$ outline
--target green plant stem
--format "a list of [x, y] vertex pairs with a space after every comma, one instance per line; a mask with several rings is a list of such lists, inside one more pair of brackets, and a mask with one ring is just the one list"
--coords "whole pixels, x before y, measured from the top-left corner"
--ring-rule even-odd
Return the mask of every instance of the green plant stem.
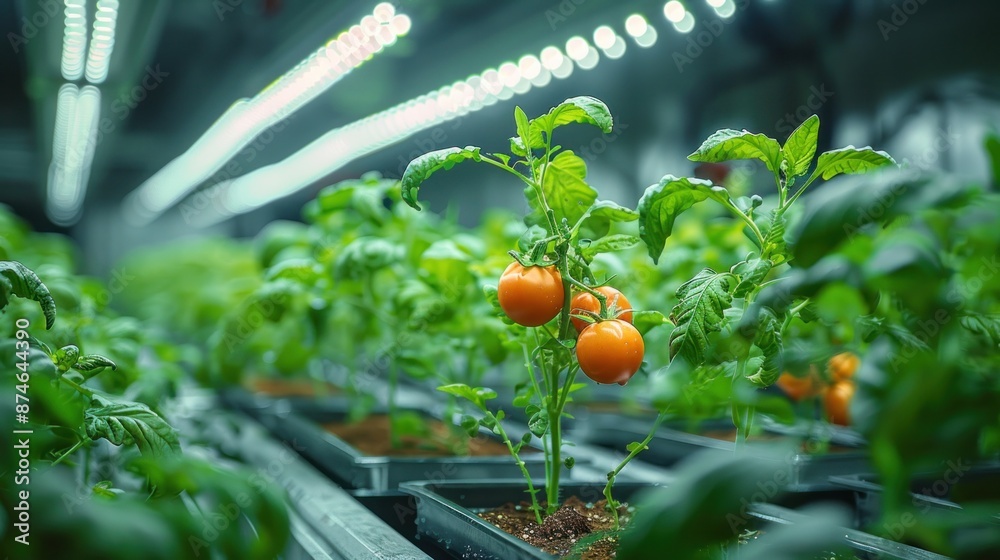
[[83, 482], [84, 486], [89, 485], [90, 474], [91, 452], [91, 447], [87, 446], [84, 451], [83, 478]]
[[615, 530], [619, 530], [620, 526], [618, 512], [618, 502], [614, 500], [612, 492], [617, 475], [623, 470], [625, 466], [647, 447], [659, 427], [666, 420], [668, 411], [664, 410], [659, 413], [645, 439], [626, 456], [617, 467], [608, 473], [607, 478], [607, 483], [604, 489], [604, 494], [608, 506], [611, 511]]
[[799, 188], [794, 195], [783, 204], [781, 206], [782, 210], [792, 205], [797, 199], [818, 177], [814, 174]]
[[80, 393], [88, 397], [93, 397], [93, 391], [82, 386], [71, 380], [64, 377], [58, 378], [76, 390]]
[[764, 247], [764, 237], [757, 225], [750, 217], [745, 214], [730, 201], [726, 200], [723, 204], [728, 209], [736, 216], [746, 223], [746, 224], [753, 232], [757, 238], [761, 247]]
[[83, 439], [80, 439], [67, 451], [61, 455], [53, 461], [52, 466], [54, 466], [60, 463], [69, 456], [76, 452], [79, 448], [85, 444], [87, 440]]
[[[593, 288], [582, 283], [570, 277], [567, 272], [563, 277], [570, 284], [593, 295], [600, 302], [600, 313], [602, 317], [607, 315], [607, 296]], [[569, 303], [567, 302], [563, 309], [569, 309]]]
[[794, 307], [790, 309], [785, 318], [782, 325], [780, 333], [784, 333], [786, 331], [791, 322], [810, 302], [810, 298], [806, 298]]
[[536, 522], [542, 524], [541, 509], [536, 496], [537, 491], [534, 487], [533, 482], [524, 462], [520, 457], [502, 426], [500, 422], [492, 412], [483, 407], [483, 412], [492, 419], [496, 428], [497, 435], [499, 435], [508, 448], [509, 452], [514, 459], [522, 474], [528, 486], [528, 492], [531, 496], [532, 508], [535, 514]]

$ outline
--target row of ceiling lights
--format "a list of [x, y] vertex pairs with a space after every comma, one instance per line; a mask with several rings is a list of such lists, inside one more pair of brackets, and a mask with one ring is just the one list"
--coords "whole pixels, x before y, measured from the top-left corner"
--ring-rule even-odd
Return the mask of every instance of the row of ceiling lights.
[[[576, 36], [568, 40], [564, 50], [556, 46], [545, 47], [538, 55], [528, 54], [513, 62], [508, 62], [345, 126], [332, 130], [280, 162], [260, 168], [243, 176], [223, 180], [212, 188], [215, 212], [199, 212], [194, 220], [195, 225], [207, 226], [260, 207], [307, 187], [357, 158], [370, 154], [420, 131], [550, 83], [552, 78], [565, 79], [578, 67], [583, 70], [593, 69], [599, 62], [602, 54], [609, 59], [617, 59], [625, 54], [627, 42], [609, 26], [603, 24], [593, 32], [593, 47], [584, 37]], [[650, 48], [657, 40], [657, 31], [642, 14], [633, 14], [624, 21], [624, 30], [639, 47]], [[679, 33], [688, 33], [694, 28], [695, 18], [679, 1], [672, 0], [664, 5], [664, 15]], [[729, 19], [736, 11], [733, 0], [706, 0], [718, 16]]]
[[[101, 93], [97, 86], [106, 80], [115, 41], [115, 33], [118, 11], [118, 0], [96, 0], [94, 19], [88, 49], [88, 0], [64, 0], [64, 13], [65, 23], [60, 68], [63, 79], [67, 81], [58, 92], [51, 161], [47, 179], [46, 213], [53, 222], [60, 225], [70, 225], [78, 219], [81, 213], [97, 139], [97, 127], [100, 115]], [[74, 83], [85, 78], [89, 84], [81, 87]]]

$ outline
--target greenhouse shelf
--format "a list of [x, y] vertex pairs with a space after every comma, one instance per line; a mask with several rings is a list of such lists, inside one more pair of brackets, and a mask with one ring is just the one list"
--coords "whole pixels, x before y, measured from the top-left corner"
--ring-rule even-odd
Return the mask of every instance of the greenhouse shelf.
[[[314, 409], [299, 411], [294, 409], [294, 404], [284, 401], [275, 402], [274, 410], [260, 413], [258, 420], [280, 439], [293, 445], [297, 451], [325, 474], [346, 488], [380, 490], [393, 490], [403, 481], [482, 478], [519, 478], [521, 471], [508, 455], [475, 457], [395, 457], [366, 455], [342, 439], [323, 429], [319, 423], [341, 421], [348, 417], [348, 407], [334, 408], [321, 411]], [[543, 476], [545, 465], [541, 451], [522, 457], [531, 476]], [[526, 429], [508, 425], [507, 429], [513, 438], [521, 435]], [[481, 434], [496, 440], [493, 434], [482, 430]], [[431, 421], [436, 417], [415, 410]]]
[[[291, 552], [315, 559], [331, 558], [351, 560], [367, 560], [373, 558], [391, 558], [401, 560], [424, 560], [432, 558], [400, 534], [348, 493], [339, 487], [297, 455], [287, 446], [275, 440], [260, 426], [233, 413], [222, 411], [203, 411], [211, 417], [205, 420], [213, 429], [205, 433], [216, 446], [225, 451], [238, 452], [240, 459], [266, 473], [287, 492], [293, 514], [292, 531], [297, 543]], [[295, 517], [299, 517], [303, 523], [296, 525]]]
[[[810, 454], [802, 450], [798, 443], [802, 435], [771, 434], [773, 443], [789, 447], [776, 458], [771, 445], [762, 445], [751, 441], [746, 445], [744, 453], [761, 456], [777, 462], [784, 461], [788, 467], [788, 478], [787, 489], [794, 492], [810, 492], [838, 489], [829, 480], [830, 476], [868, 473], [872, 468], [866, 448], [844, 445], [840, 452], [821, 454]], [[697, 452], [705, 450], [722, 455], [731, 455], [736, 451], [734, 442], [686, 431], [677, 426], [663, 425], [656, 433], [642, 457], [647, 462], [658, 466], [669, 467]], [[629, 418], [617, 417], [614, 422], [588, 422], [571, 434], [577, 439], [591, 445], [622, 450], [630, 442], [643, 439], [649, 430], [651, 423]], [[715, 423], [706, 423], [701, 427], [711, 430], [733, 430], [731, 421], [726, 420]]]

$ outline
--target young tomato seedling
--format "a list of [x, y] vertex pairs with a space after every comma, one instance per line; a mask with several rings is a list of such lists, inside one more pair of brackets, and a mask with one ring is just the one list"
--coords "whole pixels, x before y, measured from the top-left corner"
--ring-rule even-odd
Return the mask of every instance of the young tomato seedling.
[[609, 134], [614, 123], [605, 103], [590, 97], [572, 97], [541, 116], [530, 120], [519, 107], [515, 109], [516, 135], [510, 139], [510, 154], [485, 154], [479, 147], [450, 148], [426, 154], [410, 162], [402, 178], [403, 199], [419, 211], [416, 198], [420, 185], [433, 173], [467, 160], [485, 163], [512, 175], [525, 185], [524, 193], [532, 212], [524, 219], [529, 228], [497, 286], [487, 288], [487, 297], [514, 325], [523, 349], [528, 381], [519, 385], [513, 405], [524, 408], [529, 418], [529, 432], [517, 443], [511, 441], [502, 427], [503, 411], [492, 412], [485, 401], [497, 397], [495, 391], [458, 384], [442, 386], [439, 390], [470, 400], [480, 412], [480, 418], [464, 417], [461, 424], [474, 434], [482, 425], [502, 438], [525, 476], [537, 522], [542, 522], [543, 512], [532, 481], [518, 453], [535, 435], [542, 440], [546, 463], [545, 514], [552, 514], [559, 505], [560, 469], [573, 466], [573, 457], [564, 457], [561, 420], [572, 393], [585, 385], [574, 383], [579, 370], [598, 383], [626, 383], [641, 366], [644, 352], [642, 334], [631, 322], [641, 320], [647, 328], [666, 321], [660, 313], [634, 311], [622, 293], [601, 283], [590, 266], [596, 254], [631, 248], [641, 243], [637, 237], [623, 234], [610, 235], [612, 223], [639, 220], [639, 213], [610, 201], [598, 200], [598, 192], [586, 182], [587, 162], [572, 152], [552, 143], [553, 130], [569, 123], [587, 123]]

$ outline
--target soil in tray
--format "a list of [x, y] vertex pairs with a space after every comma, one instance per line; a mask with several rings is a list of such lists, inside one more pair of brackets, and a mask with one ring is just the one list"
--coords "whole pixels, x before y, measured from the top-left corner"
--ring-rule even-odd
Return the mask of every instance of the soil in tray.
[[[556, 512], [545, 518], [542, 525], [538, 525], [528, 503], [523, 502], [519, 505], [509, 503], [478, 515], [498, 528], [535, 546], [550, 554], [561, 557], [570, 553], [579, 540], [595, 533], [611, 530], [613, 526], [613, 520], [606, 508], [606, 504], [604, 500], [588, 505], [576, 497], [569, 497]], [[598, 539], [585, 548], [579, 557], [583, 560], [602, 560], [614, 558], [617, 545], [617, 536], [611, 535]], [[619, 508], [620, 523], [626, 524], [630, 515], [628, 507], [624, 505]]]
[[[390, 440], [390, 427], [389, 416], [382, 414], [372, 414], [357, 422], [335, 422], [322, 424], [324, 429], [342, 439], [366, 455], [371, 456], [445, 457], [454, 456], [461, 445], [456, 446], [456, 437], [445, 423], [435, 420], [425, 420], [428, 431], [425, 435], [417, 436], [404, 434], [400, 436], [400, 446], [392, 447]], [[505, 444], [484, 436], [467, 440], [469, 456], [505, 456], [509, 453]]]
[[244, 387], [253, 392], [275, 397], [306, 397], [327, 396], [337, 394], [342, 391], [337, 387], [329, 384], [319, 384], [315, 380], [301, 379], [257, 378], [253, 378], [244, 382]]

